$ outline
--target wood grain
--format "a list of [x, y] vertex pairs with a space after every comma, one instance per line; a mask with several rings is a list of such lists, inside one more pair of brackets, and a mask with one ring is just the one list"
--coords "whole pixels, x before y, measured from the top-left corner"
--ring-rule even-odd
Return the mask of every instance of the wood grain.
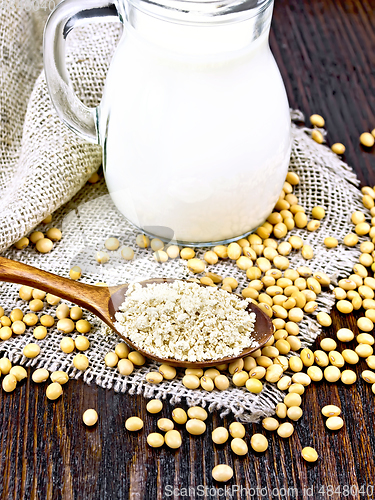
[[[375, 499], [375, 493], [365, 488], [374, 488], [375, 419], [374, 415], [375, 403], [371, 386], [360, 382], [350, 387], [322, 382], [309, 387], [303, 399], [304, 414], [290, 440], [282, 440], [269, 432], [270, 447], [264, 455], [251, 453], [245, 458], [235, 458], [227, 446], [212, 446], [210, 435], [213, 427], [231, 422], [231, 417], [222, 419], [216, 412], [209, 416], [206, 434], [202, 437], [190, 437], [184, 432], [183, 447], [177, 452], [168, 449], [152, 450], [146, 444], [147, 433], [156, 429], [156, 418], [146, 414], [144, 398], [121, 394], [77, 381], [69, 382], [60, 401], [50, 402], [45, 399], [45, 384], [38, 386], [27, 380], [12, 394], [0, 393], [0, 495], [2, 499], [28, 500], [77, 499], [101, 500], [186, 498], [283, 500], [308, 499]], [[375, 185], [375, 151], [365, 151], [359, 144], [358, 138], [361, 132], [375, 127], [375, 31], [375, 0], [276, 0], [271, 45], [283, 75], [292, 107], [302, 109], [307, 114], [320, 113], [326, 118], [329, 144], [339, 141], [347, 145], [345, 160], [352, 166], [363, 183]], [[249, 489], [230, 495], [213, 490], [198, 497], [198, 487], [218, 487], [211, 478], [212, 467], [221, 461], [232, 465], [236, 474], [230, 484]], [[339, 433], [326, 430], [319, 408], [328, 403], [338, 404], [343, 410], [345, 426]], [[132, 435], [123, 429], [125, 418], [133, 414], [141, 415], [146, 423], [144, 431]], [[96, 428], [88, 429], [82, 425], [82, 412], [89, 407], [98, 408], [100, 418]], [[331, 335], [341, 327], [355, 327], [355, 316], [344, 317], [334, 314], [334, 324], [323, 335]], [[308, 464], [300, 457], [300, 449], [307, 445], [315, 446], [321, 456], [317, 464]], [[248, 435], [261, 430], [259, 425], [248, 427]], [[179, 489], [180, 494], [167, 495], [169, 486]], [[171, 406], [166, 403], [162, 416], [170, 416]], [[366, 366], [363, 361], [355, 368], [358, 375]], [[185, 495], [181, 488], [194, 488]]]

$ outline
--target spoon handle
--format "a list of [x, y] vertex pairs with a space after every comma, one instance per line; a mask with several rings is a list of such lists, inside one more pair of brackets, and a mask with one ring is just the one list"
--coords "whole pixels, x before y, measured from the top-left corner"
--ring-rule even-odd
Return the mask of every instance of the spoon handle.
[[90, 285], [82, 283], [50, 273], [23, 263], [0, 257], [0, 281], [15, 283], [36, 288], [70, 301], [96, 314], [103, 319], [106, 311], [105, 305], [107, 304], [110, 296], [108, 288]]

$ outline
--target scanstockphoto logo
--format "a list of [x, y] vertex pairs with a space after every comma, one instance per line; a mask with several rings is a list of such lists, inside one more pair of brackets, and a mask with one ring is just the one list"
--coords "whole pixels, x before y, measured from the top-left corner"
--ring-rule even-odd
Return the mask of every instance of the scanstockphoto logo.
[[365, 484], [359, 485], [355, 485], [343, 484], [339, 485], [321, 484], [316, 484], [300, 488], [294, 487], [250, 487], [239, 484], [230, 485], [216, 486], [198, 485], [194, 487], [183, 487], [168, 485], [164, 488], [163, 497], [167, 498], [192, 500], [200, 498], [211, 499], [225, 498], [225, 500], [242, 498], [272, 500], [275, 499], [283, 499], [296, 500], [301, 498], [314, 500], [318, 498], [334, 499], [339, 497], [343, 500], [349, 497], [354, 497], [369, 500], [374, 500], [374, 486]]
[[[292, 487], [286, 488], [248, 487], [238, 484], [233, 485], [213, 486], [199, 485], [195, 487], [179, 487], [168, 485], [165, 487], [164, 494], [165, 498], [177, 498], [181, 499], [185, 498], [191, 500], [195, 498], [210, 498], [214, 499], [224, 497], [225, 499], [238, 498], [263, 498], [266, 500], [270, 500], [274, 498], [287, 498], [295, 500], [299, 497], [299, 492], [297, 488]], [[313, 494], [312, 490], [310, 492], [304, 489], [304, 498], [311, 497]]]
[[0, 0], [0, 9], [16, 12], [22, 11], [27, 12], [31, 12], [44, 11], [47, 13], [52, 12], [55, 8], [59, 0]]

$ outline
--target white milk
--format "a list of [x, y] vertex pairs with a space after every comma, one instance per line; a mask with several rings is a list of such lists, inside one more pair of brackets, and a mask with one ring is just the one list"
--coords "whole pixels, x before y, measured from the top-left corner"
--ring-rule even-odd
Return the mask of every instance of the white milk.
[[277, 200], [287, 173], [290, 151], [290, 118], [288, 104], [282, 79], [268, 45], [268, 31], [244, 50], [221, 56], [172, 55], [160, 48], [152, 47], [130, 31], [124, 36], [111, 63], [100, 111], [100, 133], [103, 138], [105, 175], [110, 193], [119, 210], [135, 225], [160, 237], [170, 237], [170, 232], [152, 226], [162, 226], [172, 229], [176, 240], [191, 243], [213, 242], [231, 239], [250, 232], [265, 221]]

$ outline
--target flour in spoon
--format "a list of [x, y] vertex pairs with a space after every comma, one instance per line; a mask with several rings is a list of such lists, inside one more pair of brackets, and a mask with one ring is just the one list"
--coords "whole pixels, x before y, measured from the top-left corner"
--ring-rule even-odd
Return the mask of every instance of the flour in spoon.
[[255, 314], [245, 311], [250, 300], [242, 299], [223, 290], [210, 287], [204, 287], [195, 283], [176, 280], [172, 283], [150, 284], [144, 287], [137, 283], [129, 286], [123, 303], [116, 314], [116, 329], [141, 349], [159, 357], [193, 362], [217, 359], [239, 355], [246, 348], [259, 346], [250, 333], [254, 331]]

